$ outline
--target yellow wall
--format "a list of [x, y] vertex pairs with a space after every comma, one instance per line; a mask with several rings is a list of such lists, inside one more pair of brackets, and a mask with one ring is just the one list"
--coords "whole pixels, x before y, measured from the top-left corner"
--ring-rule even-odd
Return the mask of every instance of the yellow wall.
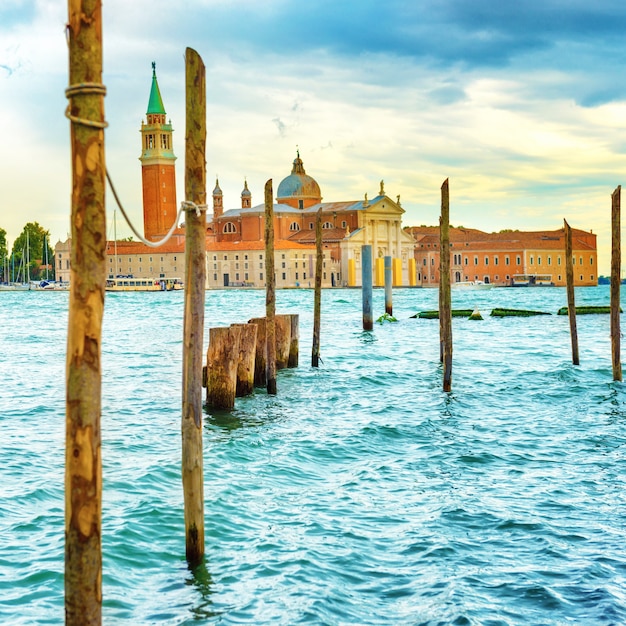
[[408, 261], [408, 280], [410, 286], [417, 286], [417, 279], [416, 262], [415, 258], [410, 258]]
[[352, 287], [356, 286], [356, 266], [354, 257], [353, 258], [348, 259], [348, 286]]
[[375, 260], [375, 285], [380, 287], [384, 286], [384, 257], [377, 257]]
[[392, 260], [393, 278], [393, 282], [392, 280], [394, 286], [402, 286], [402, 260], [399, 258], [393, 258]]

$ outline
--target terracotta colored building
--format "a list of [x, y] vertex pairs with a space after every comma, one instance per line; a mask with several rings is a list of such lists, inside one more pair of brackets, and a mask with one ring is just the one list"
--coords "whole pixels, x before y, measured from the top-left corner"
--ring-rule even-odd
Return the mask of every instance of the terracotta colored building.
[[[564, 230], [527, 232], [515, 231], [504, 231], [497, 233], [487, 233], [474, 229], [450, 227], [451, 283], [477, 280], [498, 285], [520, 284], [528, 280], [564, 286], [566, 282], [565, 269], [565, 247]], [[418, 282], [423, 286], [439, 286], [439, 227], [410, 227], [406, 229], [416, 240], [415, 257], [418, 269]], [[574, 280], [576, 286], [587, 286], [598, 285], [596, 234], [572, 228]]]
[[[273, 206], [276, 255], [275, 260], [277, 287], [312, 286], [315, 250], [315, 223], [317, 215], [321, 209], [324, 261], [323, 284], [327, 286], [355, 286], [361, 283], [361, 245], [372, 244], [375, 261], [374, 268], [374, 284], [384, 284], [383, 257], [387, 255], [394, 257], [394, 285], [415, 285], [415, 262], [413, 258], [414, 239], [401, 228], [402, 210], [398, 198], [395, 202], [385, 195], [382, 180], [378, 196], [368, 202], [366, 193], [363, 200], [323, 202], [319, 185], [316, 180], [306, 173], [303, 162], [298, 152], [290, 174], [281, 181], [276, 191], [276, 202]], [[223, 194], [217, 180], [213, 194], [213, 217], [207, 242], [208, 262], [208, 286], [213, 287], [225, 286], [234, 279], [236, 283], [244, 282], [259, 287], [264, 286], [264, 275], [261, 268], [264, 230], [264, 204], [252, 205], [252, 196], [246, 182], [241, 195], [241, 207], [223, 211]]]

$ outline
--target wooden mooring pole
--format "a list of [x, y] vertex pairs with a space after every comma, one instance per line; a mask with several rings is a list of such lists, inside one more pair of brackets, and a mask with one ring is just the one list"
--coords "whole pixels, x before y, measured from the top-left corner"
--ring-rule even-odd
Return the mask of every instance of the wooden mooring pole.
[[363, 319], [363, 330], [369, 331], [373, 330], [372, 294], [373, 287], [372, 266], [372, 245], [362, 245], [362, 297]]
[[568, 313], [570, 329], [572, 356], [572, 361], [574, 365], [579, 365], [579, 352], [577, 330], [574, 282], [572, 233], [570, 225], [564, 219], [565, 248], [566, 276]]
[[254, 390], [255, 362], [258, 327], [257, 324], [248, 323], [246, 324], [231, 324], [231, 327], [237, 327], [241, 328], [241, 335], [239, 339], [239, 356], [237, 369], [236, 396], [241, 397], [252, 394]]
[[72, 170], [71, 221], [72, 242], [66, 370], [65, 533], [65, 623], [69, 626], [88, 626], [102, 624], [102, 561], [101, 536], [102, 522], [101, 401], [101, 346], [106, 274], [106, 219], [105, 212], [104, 95], [106, 91], [102, 83], [102, 17], [100, 0], [69, 0], [67, 30], [69, 41], [69, 86], [66, 94], [69, 99], [67, 115], [70, 120]]
[[452, 348], [451, 299], [450, 276], [449, 216], [449, 184], [447, 178], [441, 188], [440, 245], [440, 309], [439, 313], [440, 321], [440, 336], [442, 347], [441, 351], [443, 367], [443, 390], [447, 392], [451, 391], [452, 367]]
[[385, 304], [385, 312], [389, 315], [393, 315], [392, 292], [393, 284], [392, 261], [392, 256], [384, 256], [384, 282]]
[[613, 381], [622, 381], [621, 350], [620, 309], [621, 263], [621, 186], [618, 186], [612, 194], [612, 245], [611, 268], [610, 319], [611, 337]]
[[317, 213], [316, 220], [316, 256], [314, 294], [314, 314], [313, 331], [312, 354], [312, 367], [318, 367], [320, 355], [320, 336], [321, 314], [321, 290], [323, 262], [322, 235], [322, 209], [321, 206]]
[[187, 48], [185, 54], [186, 80], [185, 193], [187, 202], [195, 204], [197, 208], [187, 209], [185, 220], [185, 289], [184, 308], [182, 429], [182, 473], [186, 546], [186, 557], [190, 564], [198, 564], [204, 557], [204, 504], [202, 434], [203, 420], [202, 397], [202, 376], [205, 290], [206, 178], [205, 146], [206, 142], [206, 101], [205, 66], [195, 49]]
[[275, 316], [275, 332], [276, 354], [276, 369], [278, 370], [288, 368], [291, 342], [291, 314], [280, 314]]
[[265, 317], [250, 319], [248, 323], [253, 324], [257, 326], [256, 346], [255, 358], [254, 377], [254, 387], [266, 387], [267, 383], [267, 347], [266, 330], [267, 326]]
[[274, 235], [273, 212], [273, 197], [272, 178], [266, 182], [264, 191], [265, 211], [265, 243], [266, 293], [266, 331], [267, 353], [267, 393], [273, 395], [277, 394], [276, 371], [276, 338], [275, 315], [275, 283], [274, 260]]
[[291, 327], [290, 338], [289, 355], [287, 367], [292, 368], [298, 367], [299, 359], [299, 314], [290, 314], [290, 321]]
[[211, 407], [221, 409], [230, 409], [234, 407], [237, 388], [240, 347], [240, 343], [243, 327], [234, 325], [230, 327], [214, 327], [209, 329], [209, 345], [207, 351], [207, 404]]

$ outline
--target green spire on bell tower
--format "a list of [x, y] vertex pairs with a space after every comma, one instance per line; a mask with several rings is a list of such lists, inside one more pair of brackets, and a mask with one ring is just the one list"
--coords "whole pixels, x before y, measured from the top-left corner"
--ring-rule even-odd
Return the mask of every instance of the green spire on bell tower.
[[159, 88], [156, 75], [156, 63], [152, 62], [153, 75], [152, 76], [152, 83], [149, 101], [148, 105], [147, 114], [160, 114], [165, 115], [165, 111]]

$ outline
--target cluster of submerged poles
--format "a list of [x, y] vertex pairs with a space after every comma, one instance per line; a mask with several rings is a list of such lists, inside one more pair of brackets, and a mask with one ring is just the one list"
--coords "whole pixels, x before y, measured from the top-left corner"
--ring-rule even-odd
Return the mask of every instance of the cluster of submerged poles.
[[[452, 357], [453, 353], [450, 264], [449, 217], [450, 210], [449, 189], [449, 180], [445, 179], [441, 188], [440, 239], [439, 303], [440, 360], [442, 364], [443, 390], [449, 392], [452, 386]], [[610, 307], [611, 325], [611, 343], [613, 380], [622, 381], [622, 373], [620, 351], [620, 298], [621, 250], [620, 221], [621, 185], [611, 195], [612, 205], [611, 299]], [[564, 219], [567, 300], [573, 364], [580, 365], [577, 331], [573, 263], [572, 231], [568, 223]], [[363, 245], [362, 250], [362, 292], [363, 330], [368, 331], [373, 330], [372, 297], [372, 245]], [[391, 256], [384, 258], [385, 280], [385, 309], [387, 314], [392, 315], [392, 293]]]

